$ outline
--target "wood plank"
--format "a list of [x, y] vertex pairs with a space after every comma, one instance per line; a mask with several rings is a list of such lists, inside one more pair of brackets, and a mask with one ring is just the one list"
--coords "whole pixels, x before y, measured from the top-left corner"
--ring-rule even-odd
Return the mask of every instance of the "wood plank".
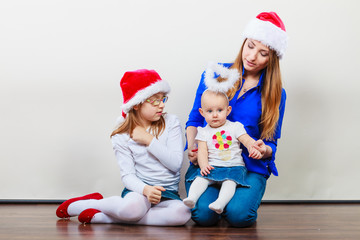
[[54, 215], [58, 204], [0, 204], [0, 240], [19, 239], [39, 240], [88, 239], [130, 239], [134, 240], [147, 239], [169, 239], [173, 240], [188, 239], [196, 240], [201, 239], [278, 239], [360, 239], [360, 203], [355, 204], [262, 204], [259, 210], [259, 217], [257, 223], [247, 228], [230, 228], [224, 220], [216, 227], [200, 227], [190, 220], [185, 226], [177, 227], [158, 227], [110, 224], [90, 224], [84, 225], [79, 223], [75, 217], [69, 220], [59, 219]]

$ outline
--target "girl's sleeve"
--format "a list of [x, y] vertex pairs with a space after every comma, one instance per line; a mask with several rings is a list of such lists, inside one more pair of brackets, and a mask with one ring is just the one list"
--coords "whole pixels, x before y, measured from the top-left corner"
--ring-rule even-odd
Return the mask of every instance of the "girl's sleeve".
[[242, 135], [247, 134], [246, 129], [245, 131], [244, 125], [239, 122], [234, 122], [232, 123], [236, 126], [234, 127], [235, 133], [235, 137], [238, 138]]
[[148, 147], [148, 151], [153, 155], [167, 168], [171, 171], [175, 173], [179, 172], [182, 166], [183, 158], [183, 137], [182, 139], [183, 134], [181, 125], [179, 119], [174, 115], [167, 115], [168, 118], [166, 122], [168, 131], [168, 136], [166, 144], [163, 143], [154, 137], [152, 141]]
[[201, 77], [201, 79], [198, 87], [196, 92], [195, 99], [192, 109], [188, 117], [188, 120], [185, 127], [186, 128], [189, 126], [195, 126], [193, 127], [203, 126], [204, 123], [204, 119], [199, 112], [199, 110], [198, 110], [201, 106], [201, 97], [206, 88], [205, 83], [204, 84], [205, 71], [204, 71]]
[[207, 141], [206, 130], [202, 127], [197, 127], [197, 134], [195, 138], [195, 140], [203, 141], [205, 142]]
[[265, 159], [270, 161], [268, 166], [275, 176], [279, 175], [276, 169], [274, 161], [275, 161], [275, 157], [277, 149], [277, 138], [278, 140], [281, 136], [281, 131], [284, 114], [285, 108], [286, 97], [286, 93], [284, 89], [283, 88], [282, 93], [281, 100], [279, 108], [279, 119], [277, 124], [277, 128], [276, 128], [274, 140], [264, 140], [264, 143], [272, 148], [272, 155], [271, 157], [267, 159]]
[[130, 190], [138, 193], [143, 194], [143, 190], [146, 184], [142, 181], [136, 176], [135, 163], [133, 158], [132, 153], [128, 146], [128, 142], [129, 138], [124, 135], [114, 135], [111, 140], [112, 140], [113, 147], [115, 154], [116, 159], [121, 171], [122, 181], [125, 187]]

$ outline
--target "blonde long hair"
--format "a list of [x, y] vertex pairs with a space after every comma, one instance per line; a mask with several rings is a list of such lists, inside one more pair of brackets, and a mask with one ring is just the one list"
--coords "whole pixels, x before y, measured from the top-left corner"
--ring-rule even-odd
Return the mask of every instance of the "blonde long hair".
[[[260, 137], [261, 139], [270, 140], [274, 139], [276, 129], [279, 116], [279, 108], [281, 100], [282, 89], [282, 85], [281, 74], [280, 69], [279, 58], [274, 50], [270, 49], [269, 54], [269, 59], [267, 67], [263, 77], [263, 84], [261, 93], [262, 107], [262, 111], [260, 123], [261, 136]], [[246, 39], [245, 39], [243, 43], [239, 53], [234, 63], [230, 68], [239, 70], [240, 75], [240, 79], [234, 85], [234, 87], [227, 92], [228, 98], [231, 100], [234, 96], [237, 90], [241, 88], [242, 80], [241, 82], [243, 69], [242, 54]], [[223, 81], [226, 79], [218, 79], [218, 81]]]
[[[125, 120], [111, 133], [110, 137], [111, 137], [117, 134], [128, 133], [131, 137], [131, 135], [133, 131], [136, 126], [141, 126], [138, 115], [137, 110], [133, 110], [135, 109], [133, 107], [127, 114]], [[163, 115], [162, 115], [159, 120], [151, 123], [150, 129], [150, 133], [151, 133], [157, 138], [161, 135], [165, 128], [165, 120]]]

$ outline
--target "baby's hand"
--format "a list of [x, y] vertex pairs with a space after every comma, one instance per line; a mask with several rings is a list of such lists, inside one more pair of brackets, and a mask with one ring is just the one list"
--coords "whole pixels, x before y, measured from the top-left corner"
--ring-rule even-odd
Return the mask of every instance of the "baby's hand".
[[249, 153], [249, 157], [256, 159], [261, 159], [263, 156], [260, 151], [259, 151], [253, 147], [251, 147]]
[[260, 139], [256, 141], [250, 149], [249, 154], [249, 156], [255, 159], [259, 159], [263, 158], [266, 152], [266, 146], [264, 142]]
[[207, 166], [202, 167], [200, 172], [202, 176], [209, 174], [210, 174], [210, 172], [213, 168], [214, 170], [214, 167], [210, 165], [205, 165]]

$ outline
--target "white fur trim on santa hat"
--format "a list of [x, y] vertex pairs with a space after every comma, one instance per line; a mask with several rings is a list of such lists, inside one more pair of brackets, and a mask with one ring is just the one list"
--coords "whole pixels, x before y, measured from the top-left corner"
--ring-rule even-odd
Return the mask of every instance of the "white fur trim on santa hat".
[[[235, 83], [240, 77], [240, 75], [237, 69], [230, 69], [219, 64], [212, 62], [210, 62], [206, 70], [205, 75], [205, 79], [204, 77], [205, 84], [209, 90], [220, 92], [224, 92], [225, 93], [233, 87]], [[228, 79], [220, 83], [215, 77], [214, 79], [214, 73], [221, 76], [223, 78]]]
[[268, 21], [264, 21], [257, 18], [251, 20], [245, 28], [243, 33], [243, 37], [253, 39], [259, 41], [270, 48], [275, 50], [280, 59], [282, 58], [285, 52], [287, 46], [288, 40], [288, 36], [286, 32], [272, 23]]
[[122, 123], [123, 123], [125, 119], [124, 118], [121, 114], [119, 117], [118, 116], [115, 122], [116, 126], [118, 126]]
[[167, 94], [170, 92], [170, 86], [167, 82], [163, 80], [159, 80], [153, 84], [143, 89], [138, 91], [128, 102], [122, 105], [122, 111], [126, 114], [136, 105], [142, 103], [147, 99], [153, 95], [161, 92]]

